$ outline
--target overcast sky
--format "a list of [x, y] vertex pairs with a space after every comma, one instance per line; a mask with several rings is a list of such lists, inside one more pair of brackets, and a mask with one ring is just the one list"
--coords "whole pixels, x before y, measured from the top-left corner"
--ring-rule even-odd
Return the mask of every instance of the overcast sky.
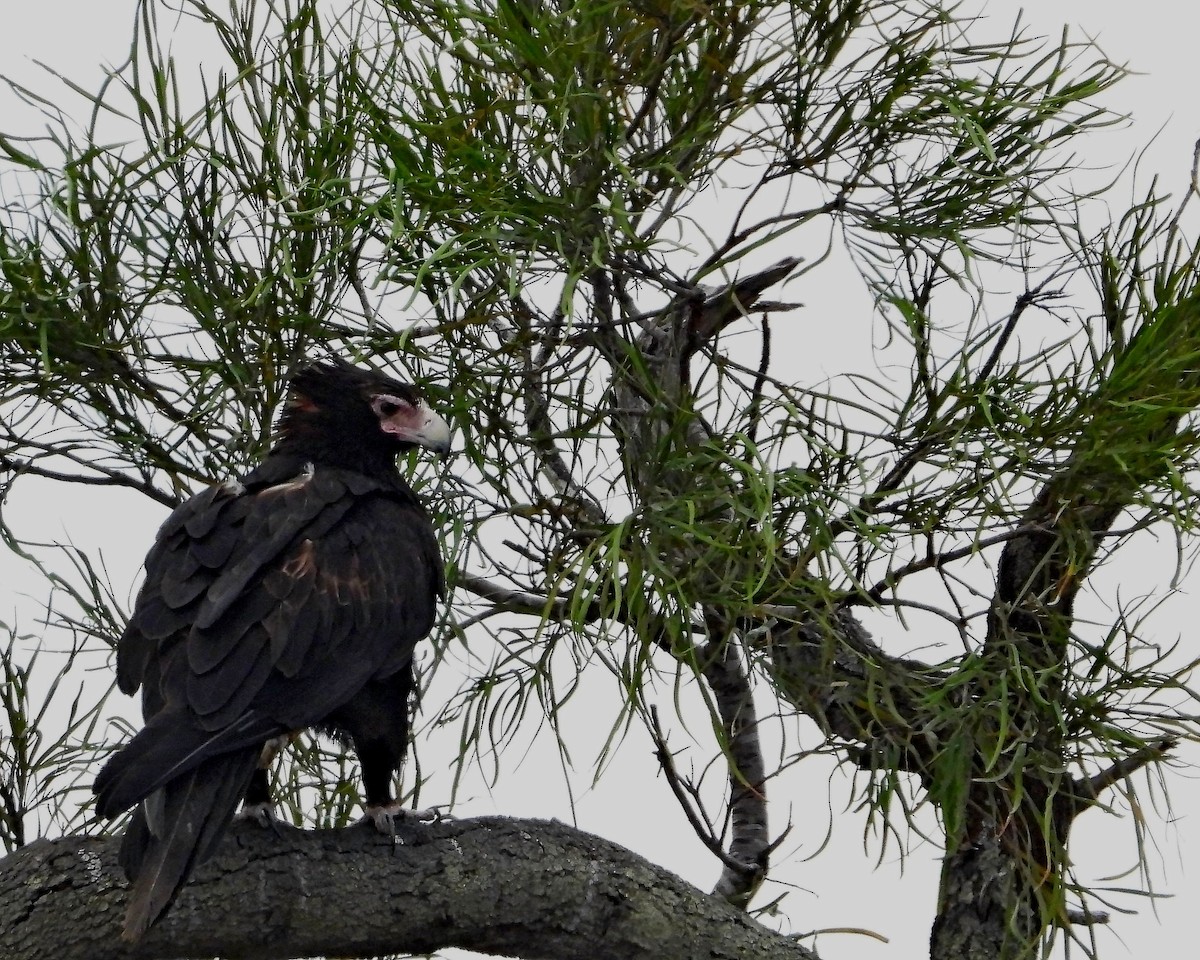
[[[842, 810], [848, 798], [844, 783], [834, 782], [834, 799], [826, 804], [826, 784], [819, 780], [809, 788], [819, 792], [816, 805], [794, 807], [796, 826], [784, 849], [798, 852], [784, 878], [798, 887], [785, 904], [795, 928], [868, 927], [891, 939], [890, 946], [850, 934], [823, 938], [819, 947], [828, 960], [841, 958], [911, 960], [924, 957], [936, 886], [936, 850], [918, 847], [901, 871], [899, 859], [889, 852], [877, 870], [862, 852], [862, 818]], [[1194, 143], [1200, 135], [1200, 98], [1196, 94], [1194, 22], [1182, 0], [1142, 0], [1138, 3], [1041, 0], [1026, 17], [1036, 31], [1055, 36], [1066, 22], [1096, 38], [1112, 60], [1139, 71], [1110, 96], [1113, 108], [1135, 116], [1130, 128], [1098, 137], [1087, 161], [1116, 163], [1152, 140], [1141, 173], [1144, 182], [1156, 171], [1177, 192], [1186, 183]], [[128, 49], [133, 5], [127, 0], [40, 0], [6, 4], [0, 39], [0, 72], [48, 91], [32, 61], [42, 61], [88, 88], [96, 88], [102, 65], [120, 62]], [[1200, 792], [1193, 772], [1170, 777], [1175, 812], [1149, 812], [1152, 878], [1158, 888], [1176, 896], [1159, 904], [1157, 920], [1147, 906], [1121, 901], [1140, 910], [1138, 918], [1120, 918], [1118, 929], [1126, 941], [1101, 933], [1103, 957], [1182, 956], [1180, 944], [1195, 940], [1194, 904], [1200, 900], [1200, 865], [1185, 874], [1183, 863], [1200, 859]], [[653, 776], [648, 743], [630, 741], [629, 759], [592, 792], [576, 798], [574, 815], [581, 826], [623, 843], [705, 886], [717, 869], [685, 830], [638, 818], [639, 811], [654, 807], [642, 794], [642, 779]], [[126, 543], [128, 549], [113, 556], [114, 577], [130, 583], [161, 514], [98, 517], [60, 503], [51, 537], [66, 529], [80, 542]], [[541, 788], [537, 764], [554, 762], [551, 753], [536, 753], [493, 794], [481, 792], [463, 811], [572, 818], [571, 808], [561, 787]], [[1098, 877], [1132, 869], [1136, 861], [1129, 826], [1091, 812], [1080, 820], [1071, 848], [1085, 876]], [[1182, 636], [1184, 646], [1195, 652], [1198, 640], [1187, 633], [1195, 619], [1195, 593], [1172, 604], [1156, 622], [1164, 645]], [[13, 132], [29, 116], [0, 90], [0, 131]], [[578, 760], [584, 765], [598, 743], [585, 718], [577, 718]], [[985, 7], [992, 21], [1008, 22], [1020, 4], [996, 0]], [[1137, 875], [1108, 880], [1113, 887], [1137, 887]], [[1166, 567], [1147, 564], [1144, 572], [1150, 586]], [[12, 600], [0, 591], [0, 620], [7, 619]], [[832, 848], [805, 862], [822, 843], [828, 828]], [[1131, 194], [1128, 184], [1114, 198], [1114, 207]]]

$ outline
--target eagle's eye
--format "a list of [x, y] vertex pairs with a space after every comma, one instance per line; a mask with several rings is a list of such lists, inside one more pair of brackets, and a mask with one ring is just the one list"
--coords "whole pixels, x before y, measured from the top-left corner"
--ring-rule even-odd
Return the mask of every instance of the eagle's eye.
[[387, 396], [381, 396], [374, 399], [372, 405], [376, 414], [382, 418], [388, 418], [396, 414], [408, 405], [393, 397]]

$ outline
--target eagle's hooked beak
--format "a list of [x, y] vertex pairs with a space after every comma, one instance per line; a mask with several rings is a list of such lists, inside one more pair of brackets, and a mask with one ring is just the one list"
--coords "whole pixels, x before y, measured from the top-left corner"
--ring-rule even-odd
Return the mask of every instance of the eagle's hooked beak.
[[435, 452], [444, 461], [449, 455], [451, 447], [451, 430], [446, 421], [422, 401], [412, 412], [416, 415], [408, 417], [405, 422], [386, 426], [385, 429], [390, 429], [400, 438]]

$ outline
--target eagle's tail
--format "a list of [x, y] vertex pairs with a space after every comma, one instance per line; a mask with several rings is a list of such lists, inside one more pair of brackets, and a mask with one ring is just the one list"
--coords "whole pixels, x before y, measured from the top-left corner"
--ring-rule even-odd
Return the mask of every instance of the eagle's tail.
[[122, 938], [134, 943], [166, 911], [196, 865], [210, 855], [232, 819], [260, 758], [261, 748], [257, 745], [212, 757], [152, 793], [135, 810], [122, 842], [119, 862], [132, 882]]
[[191, 771], [223, 756], [236, 753], [250, 746], [261, 747], [264, 742], [286, 731], [279, 724], [251, 711], [228, 726], [212, 731], [200, 730], [182, 711], [165, 710], [152, 717], [138, 734], [106, 762], [92, 787], [96, 797], [96, 812], [101, 818], [112, 819], [173, 781], [184, 782]]

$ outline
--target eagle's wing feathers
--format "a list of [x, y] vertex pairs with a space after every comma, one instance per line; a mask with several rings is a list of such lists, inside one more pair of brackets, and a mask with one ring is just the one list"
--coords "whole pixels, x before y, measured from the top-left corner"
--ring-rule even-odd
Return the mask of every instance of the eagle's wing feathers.
[[[146, 680], [146, 665], [153, 657], [159, 664], [158, 692], [164, 703], [188, 707], [204, 730], [218, 730], [250, 709], [296, 727], [312, 724], [373, 676], [384, 676], [409, 664], [414, 642], [429, 629], [440, 588], [438, 552], [417, 505], [364, 478], [322, 469], [256, 488], [217, 487], [184, 504], [168, 521], [146, 563], [146, 579], [129, 625], [118, 644], [118, 671], [126, 690]], [[307, 681], [300, 697], [296, 682], [320, 678], [319, 696], [312, 697]]]
[[[415, 642], [431, 628], [440, 587], [440, 559], [431, 567], [427, 558], [432, 539], [417, 506], [377, 492], [356, 497], [354, 507], [336, 527], [315, 538], [303, 538], [291, 548], [278, 568], [261, 582], [263, 593], [288, 592], [259, 625], [261, 641], [269, 647], [274, 672], [255, 703], [294, 729], [316, 723], [362, 688], [370, 679], [385, 677], [409, 666]], [[288, 589], [278, 574], [294, 579]]]

